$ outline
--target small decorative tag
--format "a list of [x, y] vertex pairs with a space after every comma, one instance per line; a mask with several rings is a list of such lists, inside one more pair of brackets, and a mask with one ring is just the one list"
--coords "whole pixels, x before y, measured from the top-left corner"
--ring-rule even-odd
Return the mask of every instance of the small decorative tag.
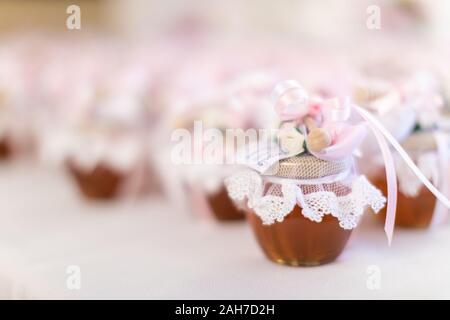
[[[268, 174], [272, 172], [276, 172], [278, 169], [278, 162], [283, 159], [287, 158], [291, 156], [288, 152], [283, 152], [276, 141], [268, 140], [266, 141], [262, 141], [245, 146], [244, 150], [239, 153], [237, 158], [238, 164], [242, 164], [247, 166], [261, 174]], [[270, 172], [267, 171], [270, 169]]]

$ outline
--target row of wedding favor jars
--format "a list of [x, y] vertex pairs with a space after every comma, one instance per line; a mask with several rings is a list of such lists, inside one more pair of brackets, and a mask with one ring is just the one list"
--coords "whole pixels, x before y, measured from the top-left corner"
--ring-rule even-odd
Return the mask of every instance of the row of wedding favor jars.
[[61, 166], [70, 174], [84, 197], [91, 199], [110, 199], [125, 195], [139, 195], [153, 191], [160, 191], [159, 176], [150, 150], [152, 145], [157, 145], [158, 139], [154, 133], [162, 114], [163, 86], [172, 67], [176, 68], [175, 63], [170, 62], [170, 51], [156, 46], [151, 47], [135, 45], [125, 49], [116, 41], [105, 39], [80, 39], [70, 43], [63, 39], [33, 38], [19, 38], [8, 41], [0, 47], [0, 158], [1, 162], [26, 161], [35, 161], [45, 165]]
[[[235, 126], [251, 126], [253, 122], [261, 122], [254, 114], [258, 86], [265, 85], [267, 75], [246, 77], [238, 76], [248, 69], [255, 70], [257, 66], [271, 64], [272, 58], [265, 54], [250, 52], [244, 55], [235, 52], [235, 47], [185, 48], [185, 44], [171, 41], [150, 45], [131, 45], [125, 48], [122, 44], [114, 40], [93, 38], [79, 39], [74, 43], [59, 39], [25, 37], [8, 41], [0, 47], [0, 160], [31, 158], [47, 165], [62, 165], [72, 176], [85, 197], [95, 199], [109, 199], [128, 194], [140, 194], [142, 190], [157, 189], [173, 190], [165, 179], [170, 173], [166, 164], [168, 160], [159, 158], [159, 153], [153, 150], [163, 149], [169, 142], [172, 115], [186, 102], [193, 106], [206, 91], [225, 86], [228, 91], [239, 94], [242, 98], [235, 107], [226, 109], [232, 113], [228, 118], [234, 123], [236, 114], [247, 124], [236, 123]], [[244, 82], [255, 82], [250, 95], [239, 89]], [[211, 117], [211, 111], [201, 116]], [[242, 106], [252, 105], [249, 109]], [[223, 99], [220, 103], [228, 103]]]

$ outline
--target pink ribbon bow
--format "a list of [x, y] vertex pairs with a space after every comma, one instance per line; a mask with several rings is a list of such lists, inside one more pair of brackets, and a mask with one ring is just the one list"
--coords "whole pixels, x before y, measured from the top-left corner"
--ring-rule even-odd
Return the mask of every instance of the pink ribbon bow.
[[298, 84], [295, 80], [287, 80], [289, 81], [284, 81], [276, 85], [272, 92], [271, 97], [272, 102], [279, 117], [283, 121], [289, 121], [298, 119], [310, 113], [316, 106], [313, 105], [309, 96], [305, 89]]
[[322, 121], [321, 127], [329, 133], [332, 139], [332, 145], [318, 152], [309, 151], [316, 157], [327, 161], [333, 161], [350, 156], [360, 144], [364, 138], [366, 133], [366, 129], [364, 125], [351, 125], [346, 122], [350, 116], [351, 110], [349, 101], [336, 98], [326, 100], [322, 100], [318, 98], [311, 99], [305, 89], [298, 84], [295, 80], [283, 81], [277, 85], [272, 93], [272, 101], [279, 116], [284, 121], [288, 121], [301, 120], [305, 115]]

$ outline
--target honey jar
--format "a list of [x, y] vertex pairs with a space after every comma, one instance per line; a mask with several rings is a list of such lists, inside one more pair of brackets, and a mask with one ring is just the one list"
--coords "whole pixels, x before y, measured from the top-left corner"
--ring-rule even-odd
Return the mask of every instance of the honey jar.
[[275, 175], [262, 175], [250, 169], [237, 173], [226, 180], [227, 189], [231, 198], [238, 202], [245, 203], [248, 211], [247, 218], [259, 244], [268, 259], [277, 263], [293, 266], [316, 266], [334, 261], [344, 249], [352, 231], [357, 225], [367, 206], [377, 212], [383, 207], [386, 200], [378, 189], [371, 185], [365, 176], [357, 176], [352, 158], [348, 158], [337, 161], [325, 161], [308, 154], [303, 154], [281, 160]]

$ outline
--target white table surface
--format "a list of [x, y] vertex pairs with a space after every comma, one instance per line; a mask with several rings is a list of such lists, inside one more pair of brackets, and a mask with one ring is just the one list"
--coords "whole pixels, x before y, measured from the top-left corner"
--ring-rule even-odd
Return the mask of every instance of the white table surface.
[[[301, 268], [281, 266], [267, 260], [258, 247], [246, 223], [221, 224], [211, 221], [200, 220], [184, 212], [177, 212], [162, 196], [133, 202], [105, 203], [91, 203], [83, 201], [68, 176], [58, 170], [34, 167], [26, 164], [0, 164], [0, 298], [7, 299], [38, 298], [87, 299], [103, 298], [146, 299], [244, 299], [375, 298], [450, 298], [450, 224], [428, 231], [415, 231], [397, 230], [392, 247], [388, 247], [382, 228], [367, 216], [355, 233], [343, 254], [335, 263], [319, 267]], [[78, 265], [81, 269], [81, 289], [68, 290], [66, 268], [71, 265]], [[380, 289], [372, 290], [367, 287], [368, 268], [375, 264], [380, 270]]]

